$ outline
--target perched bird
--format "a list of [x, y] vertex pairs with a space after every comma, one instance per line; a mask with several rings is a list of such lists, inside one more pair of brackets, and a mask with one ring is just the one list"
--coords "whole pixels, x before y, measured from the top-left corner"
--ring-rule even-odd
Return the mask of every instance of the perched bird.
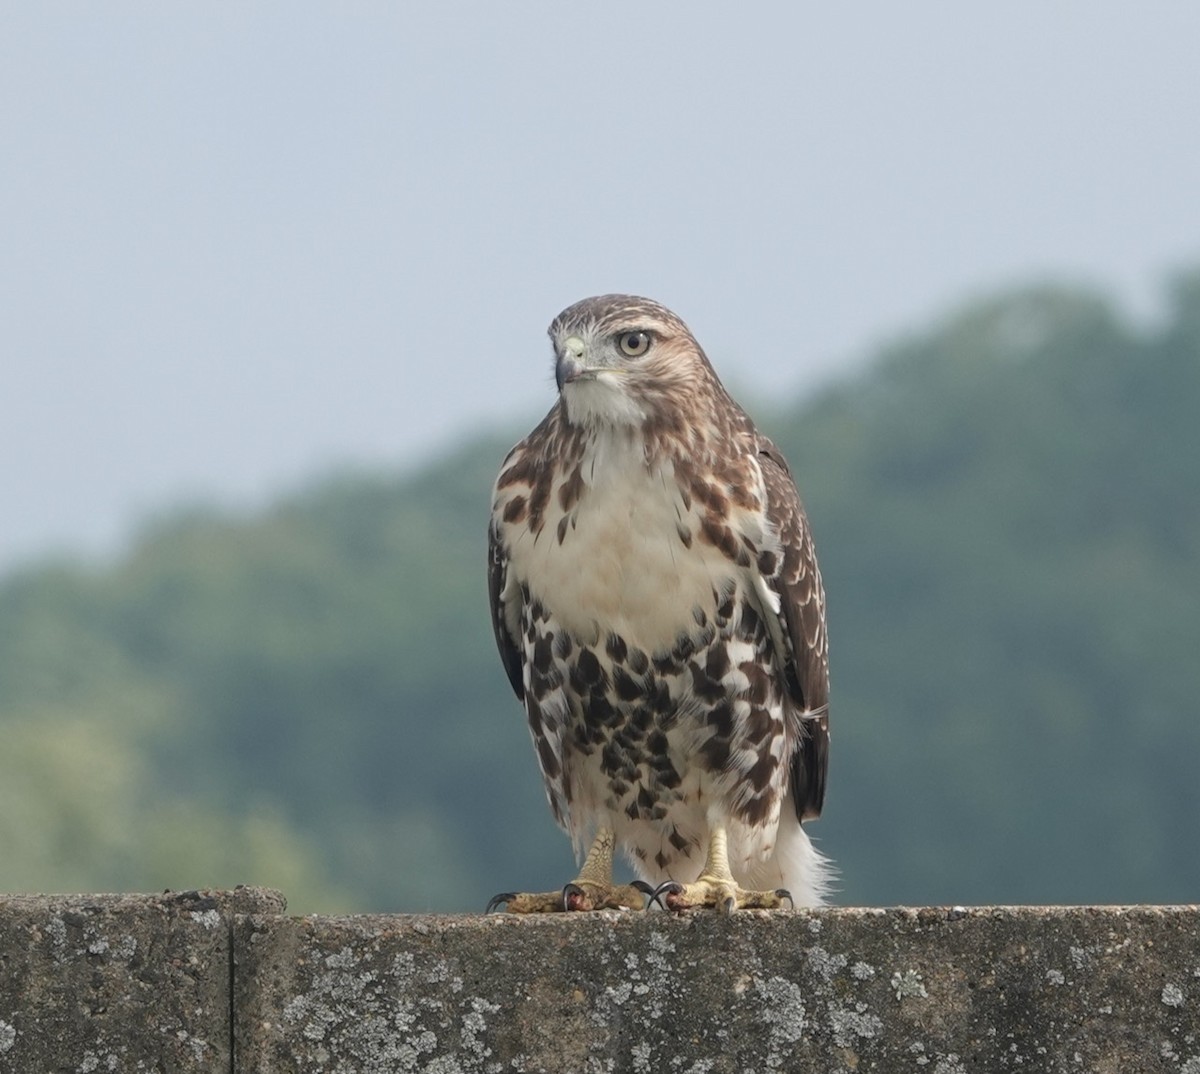
[[[669, 909], [819, 905], [829, 888], [831, 869], [800, 825], [822, 812], [828, 754], [828, 672], [825, 597], [806, 517], [786, 461], [726, 391], [686, 324], [657, 302], [625, 294], [581, 300], [560, 313], [550, 327], [559, 397], [542, 422], [507, 454], [495, 485], [489, 534], [489, 589], [495, 636], [512, 688], [523, 702], [552, 813], [586, 857], [579, 875], [560, 892], [499, 894], [488, 907], [526, 912], [662, 905]], [[613, 884], [613, 855], [623, 850], [640, 879], [629, 885]]]

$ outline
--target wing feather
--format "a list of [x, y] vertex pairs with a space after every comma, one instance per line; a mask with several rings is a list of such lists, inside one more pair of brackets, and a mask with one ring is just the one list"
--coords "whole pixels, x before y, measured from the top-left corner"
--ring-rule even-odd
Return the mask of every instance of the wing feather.
[[508, 558], [494, 517], [489, 527], [488, 587], [492, 622], [495, 638], [503, 665], [511, 685], [518, 699], [524, 701], [523, 668], [520, 650], [509, 629], [509, 602], [516, 598], [508, 586]]
[[800, 820], [819, 817], [823, 805], [829, 750], [829, 680], [825, 597], [809, 525], [786, 460], [771, 441], [759, 435], [757, 452], [767, 494], [767, 514], [779, 538], [782, 553], [775, 565], [775, 572], [764, 577], [766, 583], [779, 597], [783, 631], [790, 649], [786, 671], [789, 690], [799, 710], [803, 739], [792, 760], [791, 789]]

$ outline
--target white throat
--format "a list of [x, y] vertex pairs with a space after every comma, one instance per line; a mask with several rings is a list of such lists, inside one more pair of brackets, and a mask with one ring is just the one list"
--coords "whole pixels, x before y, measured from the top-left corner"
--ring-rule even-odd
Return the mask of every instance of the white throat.
[[624, 391], [620, 379], [623, 374], [601, 370], [591, 379], [575, 381], [564, 386], [562, 397], [570, 424], [596, 427], [603, 426], [640, 426], [645, 420], [646, 414], [643, 408]]

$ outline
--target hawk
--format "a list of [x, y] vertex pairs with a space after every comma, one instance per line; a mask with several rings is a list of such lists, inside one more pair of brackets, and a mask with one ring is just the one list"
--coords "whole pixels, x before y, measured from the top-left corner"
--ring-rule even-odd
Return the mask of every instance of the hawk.
[[[672, 910], [821, 904], [832, 870], [800, 825], [823, 809], [829, 741], [827, 636], [824, 593], [807, 519], [785, 458], [726, 391], [684, 321], [656, 302], [624, 294], [580, 300], [550, 324], [559, 398], [541, 423], [507, 454], [495, 485], [489, 534], [489, 590], [494, 630], [504, 669], [525, 711], [551, 810], [585, 859], [579, 875], [559, 892], [498, 894], [488, 906], [515, 912], [643, 907], [653, 902]], [[620, 849], [640, 878], [627, 886], [613, 883], [613, 857]]]

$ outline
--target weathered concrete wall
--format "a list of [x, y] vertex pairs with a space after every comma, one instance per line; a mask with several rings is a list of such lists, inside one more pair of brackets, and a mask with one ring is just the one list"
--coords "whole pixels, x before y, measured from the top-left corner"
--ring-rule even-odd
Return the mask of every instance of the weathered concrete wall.
[[475, 1072], [635, 1072], [906, 1071], [946, 1074], [986, 1071], [1200, 1073], [1200, 908], [839, 910], [734, 916], [645, 914], [559, 915], [544, 918], [387, 916], [288, 918], [271, 892], [146, 897], [0, 900], [0, 1071]]
[[146, 1071], [203, 1072], [231, 1070], [231, 939], [234, 916], [252, 912], [282, 912], [286, 905], [279, 893], [244, 888], [231, 892], [193, 892], [148, 896], [0, 896], [0, 1073], [24, 1074]]

